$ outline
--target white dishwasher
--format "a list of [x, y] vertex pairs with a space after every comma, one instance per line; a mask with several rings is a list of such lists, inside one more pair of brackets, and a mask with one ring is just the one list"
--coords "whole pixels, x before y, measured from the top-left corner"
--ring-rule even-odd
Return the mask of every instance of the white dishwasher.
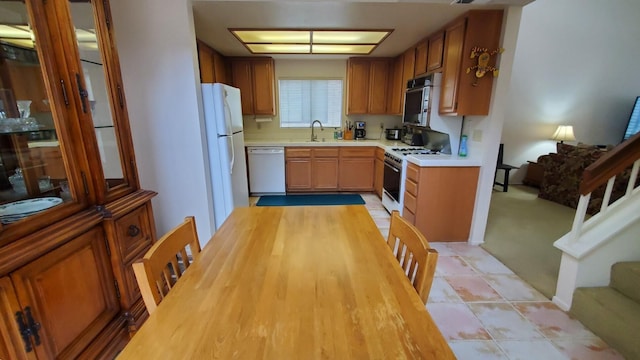
[[286, 192], [285, 183], [285, 158], [284, 147], [247, 147], [249, 171], [249, 190], [251, 195], [274, 194], [283, 194]]

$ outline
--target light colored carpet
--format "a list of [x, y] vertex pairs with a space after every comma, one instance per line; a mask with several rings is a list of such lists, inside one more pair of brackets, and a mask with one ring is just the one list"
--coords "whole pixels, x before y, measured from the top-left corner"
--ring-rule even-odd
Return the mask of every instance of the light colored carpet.
[[538, 189], [520, 185], [510, 186], [508, 192], [493, 191], [485, 237], [484, 248], [524, 280], [543, 294], [551, 299], [555, 293], [561, 256], [562, 252], [554, 247], [552, 243], [570, 231], [575, 213], [575, 209], [546, 200], [537, 198]]

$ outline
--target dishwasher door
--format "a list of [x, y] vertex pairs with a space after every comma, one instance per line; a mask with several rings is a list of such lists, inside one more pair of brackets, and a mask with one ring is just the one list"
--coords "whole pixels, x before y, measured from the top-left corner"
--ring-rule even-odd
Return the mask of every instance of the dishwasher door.
[[276, 194], [285, 194], [286, 190], [285, 185], [285, 158], [284, 147], [247, 147], [249, 171], [249, 190], [251, 195]]

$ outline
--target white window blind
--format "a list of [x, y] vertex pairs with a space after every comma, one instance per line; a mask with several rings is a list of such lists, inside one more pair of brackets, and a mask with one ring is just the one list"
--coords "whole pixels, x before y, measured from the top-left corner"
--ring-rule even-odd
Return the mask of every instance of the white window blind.
[[280, 127], [303, 127], [308, 128], [314, 120], [320, 120], [323, 126], [334, 127], [340, 127], [342, 115], [342, 103], [343, 81], [334, 79], [319, 80], [301, 79], [278, 80], [279, 88], [279, 101]]

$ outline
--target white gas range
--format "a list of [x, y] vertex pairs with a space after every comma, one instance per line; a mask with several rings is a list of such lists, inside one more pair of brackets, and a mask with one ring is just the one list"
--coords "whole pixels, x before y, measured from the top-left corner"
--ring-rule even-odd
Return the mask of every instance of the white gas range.
[[406, 155], [440, 155], [440, 152], [427, 149], [421, 146], [402, 146], [398, 147], [387, 147], [385, 151], [383, 187], [382, 203], [386, 210], [391, 213], [394, 209], [402, 214], [403, 210], [403, 205], [406, 175], [407, 162]]

